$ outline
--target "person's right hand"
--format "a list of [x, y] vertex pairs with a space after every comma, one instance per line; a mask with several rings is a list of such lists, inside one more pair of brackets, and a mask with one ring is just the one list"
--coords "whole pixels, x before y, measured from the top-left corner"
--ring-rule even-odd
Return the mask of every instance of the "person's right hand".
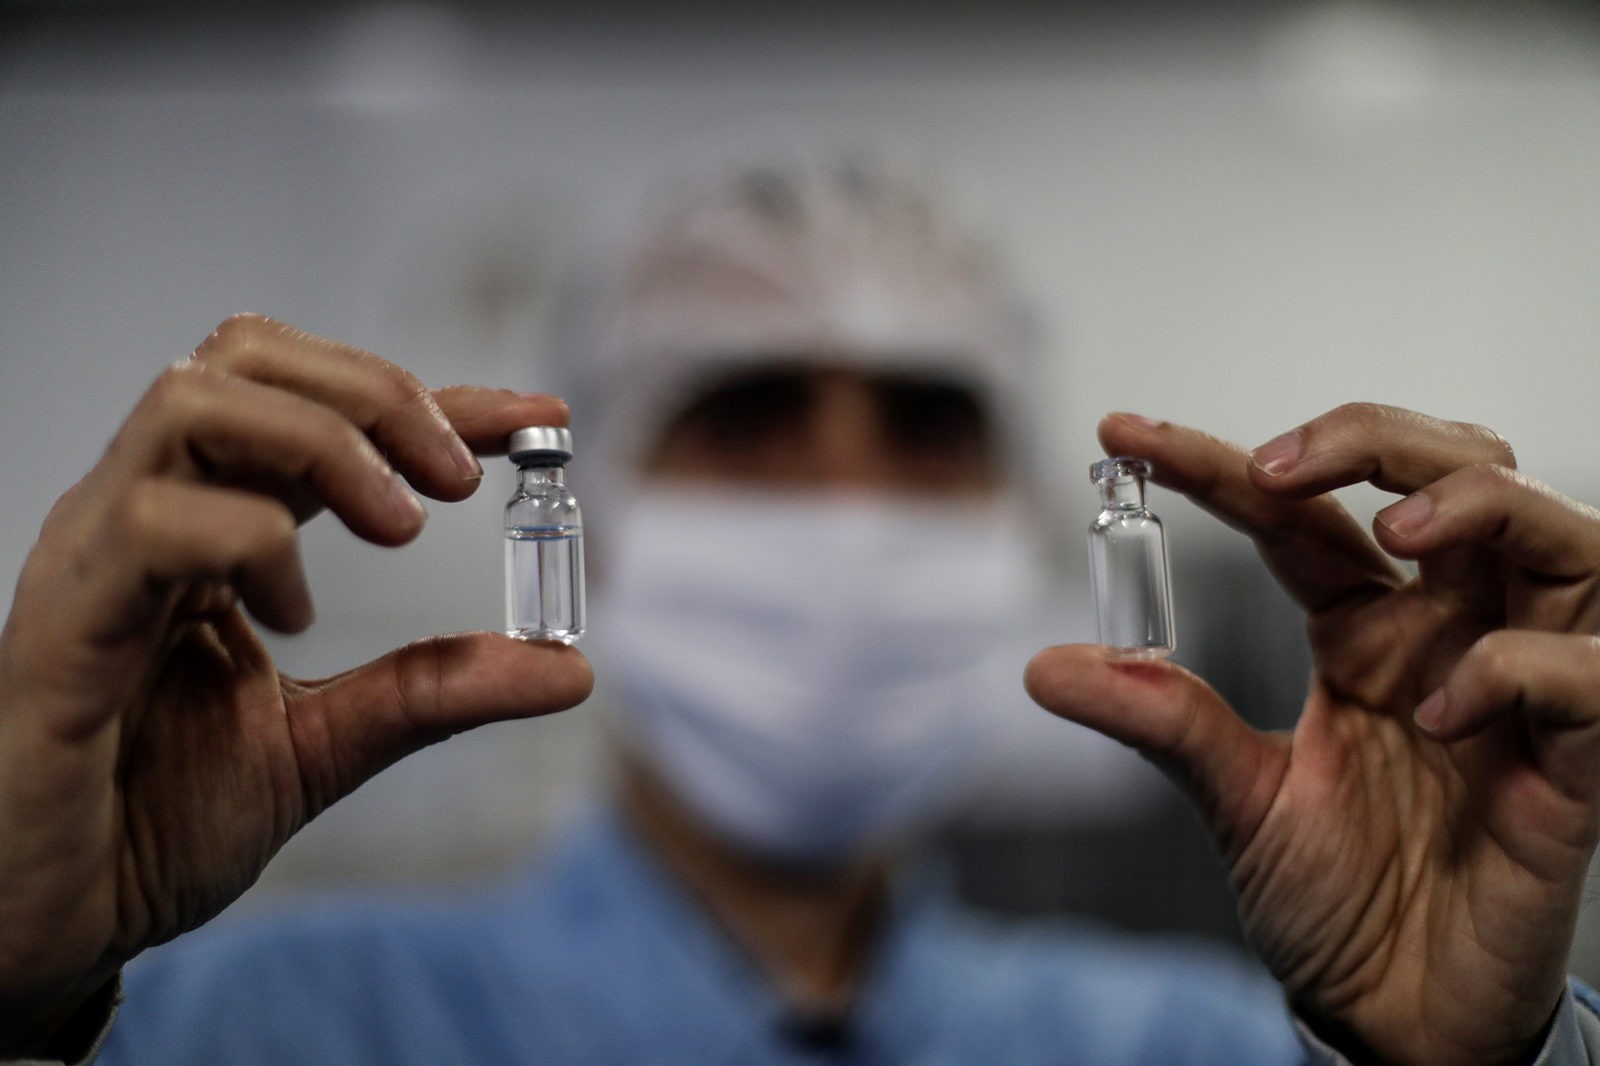
[[567, 410], [559, 399], [468, 387], [428, 392], [414, 377], [374, 356], [253, 315], [228, 320], [186, 361], [163, 373], [120, 430], [100, 462], [54, 509], [24, 567], [0, 642], [0, 1054], [34, 1048], [137, 953], [205, 922], [244, 891], [290, 834], [373, 774], [409, 752], [480, 723], [562, 710], [586, 698], [593, 681], [589, 665], [575, 649], [480, 632], [419, 641], [338, 677], [308, 683], [280, 675], [243, 615], [284, 633], [305, 629], [313, 613], [297, 551], [297, 525], [325, 507], [356, 534], [379, 545], [398, 546], [418, 534], [426, 514], [400, 478], [437, 500], [462, 500], [482, 476], [473, 452], [503, 452], [510, 431], [529, 424], [566, 424]]

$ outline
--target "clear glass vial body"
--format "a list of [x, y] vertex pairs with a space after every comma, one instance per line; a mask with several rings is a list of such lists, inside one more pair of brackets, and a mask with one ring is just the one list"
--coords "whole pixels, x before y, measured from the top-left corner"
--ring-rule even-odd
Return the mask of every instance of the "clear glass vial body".
[[552, 640], [571, 645], [585, 629], [585, 586], [582, 520], [578, 502], [566, 485], [565, 464], [571, 457], [570, 433], [559, 427], [530, 427], [513, 434], [510, 458], [518, 465], [518, 485], [504, 511], [506, 633], [525, 640]]
[[1170, 655], [1175, 645], [1170, 575], [1162, 523], [1144, 504], [1144, 482], [1152, 472], [1148, 461], [1123, 457], [1103, 460], [1092, 465], [1089, 473], [1099, 490], [1101, 509], [1088, 531], [1100, 643], [1116, 658], [1155, 658]]

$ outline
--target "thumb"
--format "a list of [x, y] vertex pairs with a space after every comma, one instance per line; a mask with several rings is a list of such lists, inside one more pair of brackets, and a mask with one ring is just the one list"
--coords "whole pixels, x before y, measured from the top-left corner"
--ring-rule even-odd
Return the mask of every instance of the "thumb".
[[1041, 650], [1027, 665], [1024, 682], [1030, 697], [1052, 713], [1091, 728], [1133, 748], [1160, 767], [1185, 790], [1217, 832], [1225, 852], [1231, 854], [1233, 842], [1261, 819], [1281, 774], [1281, 750], [1239, 718], [1209, 685], [1184, 668], [1166, 660], [1115, 661], [1095, 645], [1064, 645]]
[[400, 648], [349, 672], [318, 682], [290, 682], [286, 693], [306, 795], [315, 814], [400, 758], [451, 735], [489, 722], [537, 716], [575, 706], [590, 695], [593, 673], [587, 659], [574, 648], [551, 642], [528, 642], [485, 631], [427, 638]]

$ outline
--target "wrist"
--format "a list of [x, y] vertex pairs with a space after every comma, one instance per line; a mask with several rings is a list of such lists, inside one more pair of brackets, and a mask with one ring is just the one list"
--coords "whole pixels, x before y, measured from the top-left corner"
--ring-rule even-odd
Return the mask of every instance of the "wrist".
[[1290, 1010], [1313, 1061], [1321, 1066], [1429, 1066], [1441, 1062], [1469, 1061], [1486, 1066], [1542, 1066], [1544, 1053], [1570, 996], [1562, 996], [1536, 1035], [1526, 1042], [1487, 1056], [1460, 1052], [1446, 1053], [1416, 1046], [1389, 1054], [1379, 1054], [1355, 1028], [1339, 1020], [1306, 1007], [1304, 1003], [1290, 1002]]
[[40, 1059], [72, 1063], [85, 1060], [107, 1028], [121, 1001], [120, 974], [81, 983], [50, 994], [0, 1000], [0, 1060], [21, 1059]]

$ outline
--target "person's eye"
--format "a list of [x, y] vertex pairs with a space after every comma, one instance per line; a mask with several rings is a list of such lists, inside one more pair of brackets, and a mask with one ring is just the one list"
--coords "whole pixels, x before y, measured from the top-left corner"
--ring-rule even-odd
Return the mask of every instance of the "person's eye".
[[877, 393], [885, 428], [892, 446], [908, 458], [931, 462], [988, 461], [992, 457], [991, 431], [987, 414], [977, 395], [967, 387], [947, 383], [886, 379], [877, 384]]
[[803, 428], [812, 399], [812, 392], [805, 377], [797, 372], [775, 370], [758, 372], [729, 381], [713, 388], [690, 405], [676, 421], [670, 433], [689, 436], [702, 445], [726, 452], [755, 450], [791, 439]]

